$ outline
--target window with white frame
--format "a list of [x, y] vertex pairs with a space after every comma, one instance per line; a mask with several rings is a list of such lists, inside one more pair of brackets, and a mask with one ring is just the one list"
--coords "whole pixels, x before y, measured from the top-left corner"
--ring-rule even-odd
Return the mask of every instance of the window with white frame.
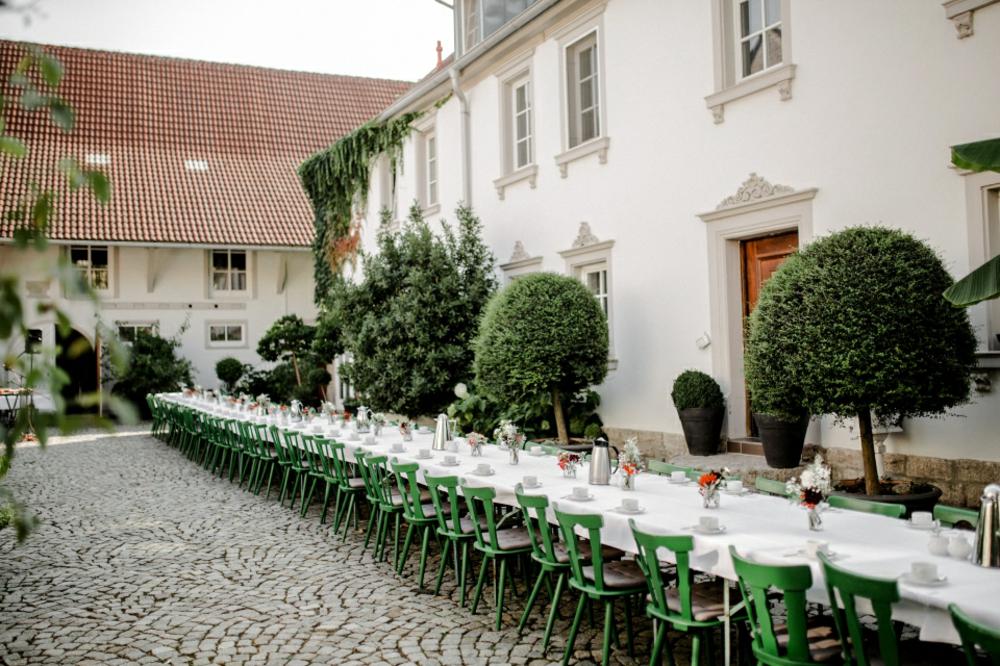
[[518, 170], [534, 163], [533, 138], [533, 116], [531, 86], [531, 80], [527, 74], [509, 82], [506, 86], [507, 105], [508, 163], [508, 171]]
[[571, 148], [601, 136], [599, 62], [597, 32], [592, 32], [569, 46], [566, 51], [568, 147]]
[[781, 0], [733, 0], [737, 2], [738, 30], [737, 36], [739, 41], [737, 52], [739, 59], [739, 69], [741, 78], [752, 76], [782, 63], [782, 29]]
[[480, 14], [479, 10], [480, 0], [463, 0], [463, 45], [464, 51], [468, 51], [480, 42]]
[[139, 322], [133, 321], [116, 321], [115, 323], [119, 339], [124, 342], [129, 343], [134, 342], [138, 333], [144, 333], [150, 335], [156, 335], [158, 330], [158, 322], [154, 321], [143, 321]]
[[95, 290], [100, 291], [107, 291], [110, 287], [110, 266], [109, 261], [110, 251], [108, 246], [86, 245], [72, 245], [69, 251], [71, 263], [78, 272], [85, 283]]
[[435, 206], [439, 203], [438, 198], [438, 147], [435, 133], [431, 132], [425, 135], [425, 177], [426, 181], [425, 194], [425, 207]]
[[570, 249], [559, 252], [566, 262], [566, 274], [574, 277], [582, 282], [593, 295], [607, 318], [609, 349], [609, 368], [616, 368], [614, 336], [614, 313], [615, 305], [612, 296], [613, 287], [612, 252], [614, 245], [614, 240], [601, 241], [593, 235], [587, 223], [582, 223], [578, 235]]
[[501, 28], [538, 0], [462, 0], [463, 51], [468, 51], [481, 41]]
[[217, 249], [211, 251], [211, 281], [213, 292], [243, 292], [247, 290], [247, 252], [243, 250]]
[[581, 280], [587, 287], [595, 297], [607, 318], [609, 314], [608, 268], [606, 262], [600, 263], [584, 266], [578, 269]]
[[246, 322], [209, 322], [207, 334], [208, 338], [207, 342], [209, 347], [242, 347], [246, 346]]

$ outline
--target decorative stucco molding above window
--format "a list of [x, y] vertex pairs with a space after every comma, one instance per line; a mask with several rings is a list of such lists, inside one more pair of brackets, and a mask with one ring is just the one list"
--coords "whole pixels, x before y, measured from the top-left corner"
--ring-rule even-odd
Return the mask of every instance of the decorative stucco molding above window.
[[531, 256], [526, 250], [521, 240], [519, 240], [515, 242], [512, 254], [508, 262], [500, 265], [500, 267], [508, 281], [510, 281], [519, 276], [540, 271], [542, 267], [543, 260], [543, 256]]
[[1000, 0], [948, 0], [942, 3], [947, 17], [955, 24], [958, 40], [974, 35], [974, 12], [990, 5], [1000, 2]]
[[567, 274], [581, 280], [595, 296], [606, 314], [609, 328], [609, 349], [608, 370], [615, 370], [619, 364], [615, 353], [613, 280], [612, 261], [612, 250], [615, 240], [601, 241], [592, 231], [588, 222], [581, 222], [576, 236], [570, 248], [559, 253], [565, 261]]
[[817, 189], [813, 188], [798, 190], [788, 186], [779, 184], [773, 184], [753, 171], [735, 193], [726, 197], [717, 205], [715, 210], [699, 214], [700, 218], [706, 222], [710, 222], [764, 208], [811, 199], [815, 196]]
[[536, 189], [538, 168], [535, 163], [494, 180], [493, 182], [500, 200], [505, 200], [505, 189], [521, 181], [527, 180], [531, 189]]

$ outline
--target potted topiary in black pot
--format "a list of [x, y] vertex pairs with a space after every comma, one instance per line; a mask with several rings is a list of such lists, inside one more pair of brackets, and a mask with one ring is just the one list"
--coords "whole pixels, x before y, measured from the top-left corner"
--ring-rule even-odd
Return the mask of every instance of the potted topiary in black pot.
[[689, 451], [693, 455], [705, 456], [719, 454], [722, 424], [725, 413], [724, 400], [719, 384], [711, 376], [696, 370], [686, 370], [675, 379], [671, 396], [678, 412]]
[[809, 414], [796, 415], [785, 413], [773, 413], [759, 412], [755, 409], [753, 415], [758, 431], [766, 462], [771, 468], [793, 468], [799, 465], [804, 445], [805, 437], [809, 422]]

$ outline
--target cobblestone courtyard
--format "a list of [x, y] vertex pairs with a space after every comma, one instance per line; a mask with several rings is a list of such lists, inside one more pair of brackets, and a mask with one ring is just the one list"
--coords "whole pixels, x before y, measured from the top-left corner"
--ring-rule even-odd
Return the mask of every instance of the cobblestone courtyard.
[[[486, 602], [475, 617], [450, 597], [418, 592], [411, 571], [399, 578], [388, 564], [374, 562], [360, 535], [350, 535], [345, 544], [320, 524], [316, 505], [304, 520], [272, 498], [254, 496], [196, 466], [173, 449], [142, 432], [94, 433], [55, 439], [44, 452], [34, 447], [20, 449], [7, 481], [41, 518], [41, 526], [23, 545], [15, 547], [11, 530], [0, 531], [0, 664], [263, 663], [286, 664], [547, 664], [560, 659], [567, 629], [566, 613], [558, 625], [548, 655], [542, 655], [540, 612], [520, 637], [514, 627], [524, 599], [513, 599], [501, 632], [492, 629], [492, 605]], [[577, 642], [577, 663], [591, 663], [600, 653], [600, 634], [585, 625]], [[649, 626], [645, 619], [637, 622], [637, 658], [648, 659]], [[614, 663], [634, 663], [623, 650], [612, 653]]]

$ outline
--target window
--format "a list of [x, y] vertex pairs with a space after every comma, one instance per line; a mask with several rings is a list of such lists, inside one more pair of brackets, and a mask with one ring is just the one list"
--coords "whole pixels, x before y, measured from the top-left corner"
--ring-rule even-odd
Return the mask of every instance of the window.
[[580, 270], [582, 280], [587, 287], [595, 297], [602, 309], [605, 315], [609, 315], [608, 300], [609, 302], [607, 263], [603, 263], [582, 267]]
[[247, 290], [247, 253], [243, 250], [212, 250], [212, 287], [214, 291], [242, 292]]
[[156, 335], [158, 328], [158, 322], [139, 322], [117, 321], [116, 326], [119, 339], [124, 342], [129, 343], [134, 342], [138, 332], [142, 332], [151, 335]]
[[597, 37], [596, 32], [590, 34], [571, 45], [567, 50], [566, 55], [568, 118], [568, 144], [570, 148], [599, 137], [601, 130], [599, 99], [599, 67]]
[[434, 206], [438, 204], [438, 167], [436, 135], [433, 132], [426, 135], [425, 143], [426, 161], [426, 207]]
[[781, 0], [737, 0], [739, 21], [739, 52], [741, 77], [748, 77], [782, 63], [782, 51]]
[[92, 288], [99, 291], [105, 291], [109, 289], [110, 282], [109, 267], [109, 248], [105, 246], [70, 246], [70, 261], [86, 283]]
[[466, 52], [480, 42], [480, 21], [479, 6], [480, 0], [464, 0], [463, 4], [464, 22], [464, 27], [463, 40], [464, 49]]
[[589, 223], [582, 222], [570, 248], [559, 253], [565, 260], [566, 274], [574, 277], [582, 282], [594, 296], [606, 316], [608, 324], [609, 356], [609, 369], [615, 369], [617, 365], [614, 340], [614, 316], [615, 304], [611, 295], [613, 278], [612, 261], [612, 252], [615, 240], [599, 240], [591, 231]]
[[462, 4], [463, 16], [463, 50], [468, 51], [481, 41], [484, 37], [488, 37], [505, 25], [535, 2], [537, 0], [464, 0]]
[[509, 84], [510, 121], [511, 157], [511, 164], [513, 171], [527, 166], [534, 162], [533, 148], [532, 105], [530, 81], [526, 76]]
[[[954, 277], [959, 278], [980, 266], [988, 260], [1000, 254], [1000, 174], [990, 171], [968, 173], [964, 175], [967, 216], [968, 266], [955, 271]], [[972, 324], [977, 336], [979, 351], [1000, 353], [1000, 299], [994, 299], [973, 306], [967, 309]], [[990, 362], [1000, 365], [996, 359]]]
[[242, 347], [246, 346], [245, 335], [246, 324], [243, 322], [210, 322], [208, 325], [208, 347]]

